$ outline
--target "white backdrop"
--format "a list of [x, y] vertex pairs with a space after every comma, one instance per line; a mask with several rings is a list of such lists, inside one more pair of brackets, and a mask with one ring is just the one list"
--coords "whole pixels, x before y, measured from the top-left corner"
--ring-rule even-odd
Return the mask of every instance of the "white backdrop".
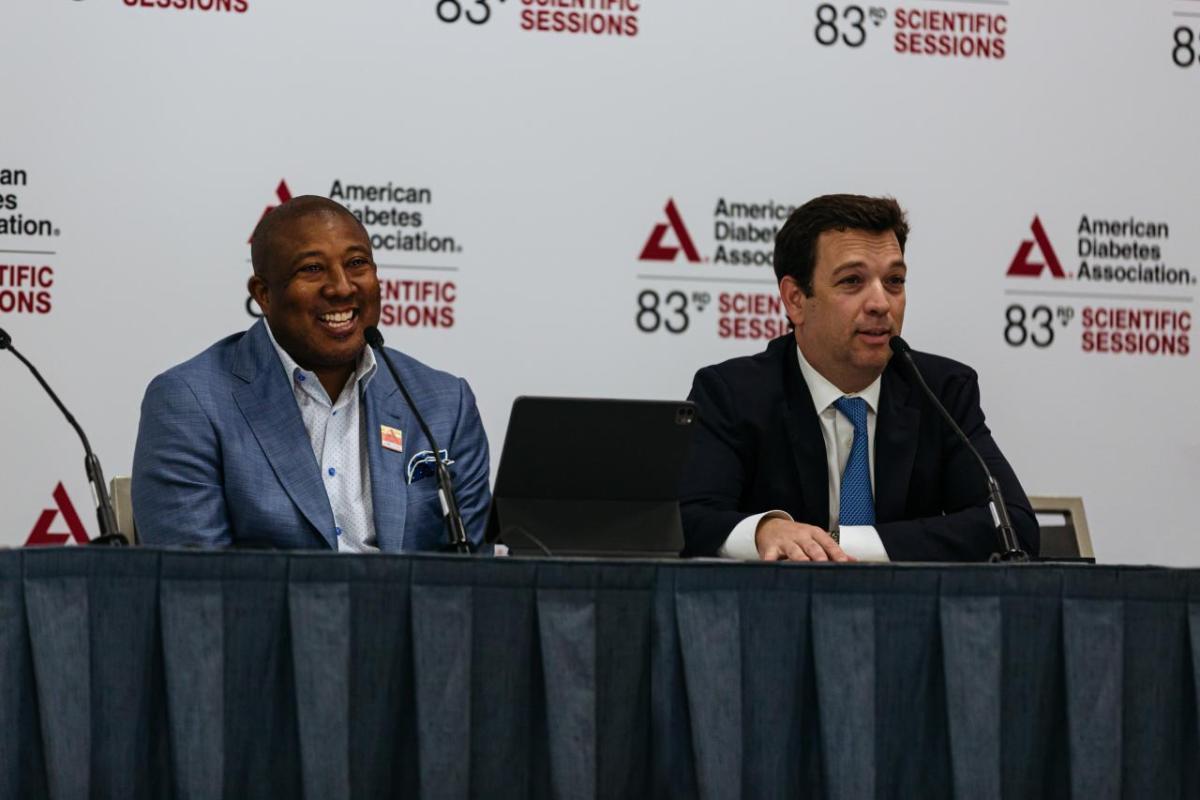
[[[1196, 50], [1197, 2], [933, 0], [865, 5], [767, 0], [463, 0], [6, 0], [1, 7], [0, 323], [75, 411], [110, 475], [129, 473], [142, 391], [152, 376], [252, 322], [244, 305], [249, 233], [283, 181], [292, 195], [387, 184], [415, 190], [404, 197], [348, 202], [375, 212], [419, 214], [421, 226], [371, 225], [380, 238], [421, 234], [442, 248], [376, 249], [382, 277], [401, 298], [407, 281], [453, 284], [453, 303], [398, 299], [433, 311], [391, 311], [453, 325], [387, 325], [387, 342], [472, 381], [498, 461], [510, 404], [519, 393], [682, 398], [698, 366], [761, 349], [766, 340], [720, 334], [774, 326], [781, 314], [737, 314], [720, 295], [774, 293], [770, 264], [730, 264], [730, 251], [769, 263], [770, 242], [718, 241], [718, 221], [771, 229], [776, 220], [718, 217], [720, 205], [787, 206], [833, 190], [895, 195], [910, 211], [908, 340], [916, 347], [963, 360], [979, 369], [988, 421], [1030, 493], [1084, 496], [1099, 561], [1200, 564], [1189, 500], [1200, 480], [1200, 428], [1192, 399], [1200, 385], [1190, 329], [1199, 265]], [[78, 443], [31, 377], [9, 356], [0, 357], [0, 544], [23, 545], [38, 525], [52, 535], [70, 532], [54, 490], [60, 482], [90, 537], [97, 532]], [[975, 28], [993, 57], [911, 53], [908, 23]], [[1097, 352], [1115, 331], [1084, 327], [1085, 309], [1128, 309], [1119, 332], [1163, 310], [1174, 328], [1134, 331], [1141, 353]], [[1165, 239], [1126, 224], [1096, 239], [1125, 253], [1082, 258], [1079, 229], [1091, 221], [1165, 224]], [[1133, 281], [1083, 279], [1082, 263], [1177, 271]], [[916, 44], [976, 52], [976, 34], [925, 30]], [[1053, 258], [1035, 241], [1036, 216]]]

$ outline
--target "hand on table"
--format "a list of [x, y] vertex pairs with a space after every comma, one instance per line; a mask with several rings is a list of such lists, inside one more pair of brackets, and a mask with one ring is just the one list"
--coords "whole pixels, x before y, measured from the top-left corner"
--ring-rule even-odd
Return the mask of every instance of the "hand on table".
[[846, 554], [827, 532], [816, 526], [794, 522], [780, 518], [769, 518], [759, 523], [755, 536], [755, 542], [760, 558], [767, 561], [783, 560], [851, 562], [857, 560]]

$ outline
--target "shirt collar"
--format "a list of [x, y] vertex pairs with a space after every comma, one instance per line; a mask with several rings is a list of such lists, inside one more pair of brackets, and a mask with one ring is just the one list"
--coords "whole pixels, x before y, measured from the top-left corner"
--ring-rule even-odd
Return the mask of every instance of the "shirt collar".
[[862, 391], [848, 394], [843, 392], [811, 366], [804, 356], [798, 344], [796, 352], [802, 375], [808, 387], [818, 414], [822, 413], [842, 396], [859, 397], [865, 400], [872, 412], [878, 413], [878, 409], [882, 376], [878, 377]]
[[[314, 386], [320, 385], [314, 372], [300, 367], [285, 349], [280, 346], [274, 336], [270, 326], [264, 319], [263, 323], [271, 343], [277, 354], [290, 383], [294, 382], [299, 375], [303, 380], [313, 380]], [[372, 348], [365, 346], [360, 354], [352, 381], [357, 383], [360, 390], [365, 390], [377, 370], [377, 363]], [[330, 402], [336, 402], [338, 398], [330, 398]]]

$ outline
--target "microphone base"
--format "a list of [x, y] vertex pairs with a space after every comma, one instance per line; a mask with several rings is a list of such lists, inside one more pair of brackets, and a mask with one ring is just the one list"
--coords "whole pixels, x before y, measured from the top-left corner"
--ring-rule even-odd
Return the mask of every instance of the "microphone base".
[[1019, 549], [1005, 551], [1004, 553], [993, 553], [988, 561], [991, 563], [1026, 563], [1031, 560], [1025, 552]]
[[88, 546], [101, 547], [129, 547], [129, 540], [122, 533], [114, 533], [95, 538], [88, 542]]

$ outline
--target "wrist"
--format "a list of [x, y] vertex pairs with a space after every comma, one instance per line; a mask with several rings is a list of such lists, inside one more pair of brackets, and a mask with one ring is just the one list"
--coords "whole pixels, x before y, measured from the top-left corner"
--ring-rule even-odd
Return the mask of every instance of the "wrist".
[[768, 538], [774, 528], [789, 521], [785, 517], [765, 515], [757, 524], [754, 538], [755, 546], [761, 557]]

